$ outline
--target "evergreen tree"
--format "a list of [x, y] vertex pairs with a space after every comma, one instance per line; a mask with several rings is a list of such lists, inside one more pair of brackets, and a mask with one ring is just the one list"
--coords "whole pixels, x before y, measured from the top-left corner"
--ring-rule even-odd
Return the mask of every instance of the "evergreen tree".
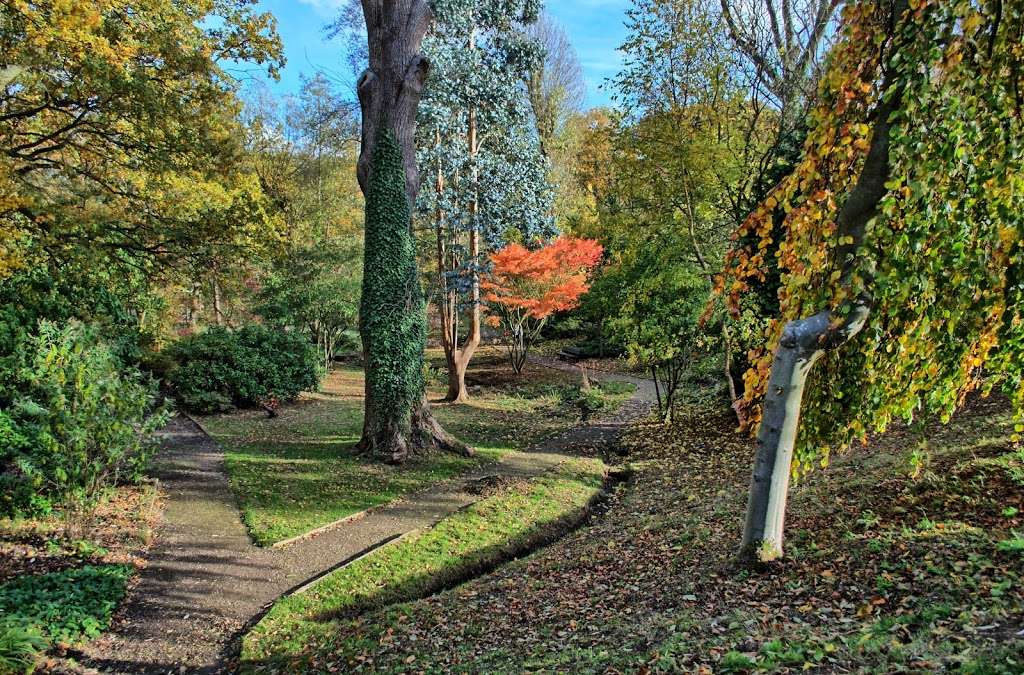
[[[435, 20], [423, 48], [433, 67], [418, 114], [418, 164], [425, 179], [418, 206], [419, 215], [430, 222], [436, 236], [437, 294], [449, 379], [447, 401], [466, 401], [465, 372], [480, 340], [480, 308], [479, 271], [486, 249], [500, 248], [509, 237], [528, 240], [552, 235], [551, 203], [553, 194], [523, 81], [544, 57], [540, 43], [525, 32], [537, 19], [541, 4], [535, 0], [520, 0], [510, 3], [493, 0], [440, 0], [434, 4]], [[462, 339], [459, 317], [468, 313], [468, 334]]]

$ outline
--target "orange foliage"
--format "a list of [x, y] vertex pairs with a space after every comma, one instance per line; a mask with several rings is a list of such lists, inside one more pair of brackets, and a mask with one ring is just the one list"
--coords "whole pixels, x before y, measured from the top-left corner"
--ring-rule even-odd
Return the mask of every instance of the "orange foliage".
[[[589, 275], [602, 259], [603, 248], [596, 240], [560, 237], [552, 243], [539, 249], [531, 250], [514, 243], [491, 255], [492, 270], [481, 282], [485, 301], [497, 312], [517, 314], [526, 319], [542, 320], [557, 312], [572, 309], [579, 304], [579, 299], [589, 288]], [[493, 325], [500, 325], [501, 318], [492, 314], [487, 320]]]

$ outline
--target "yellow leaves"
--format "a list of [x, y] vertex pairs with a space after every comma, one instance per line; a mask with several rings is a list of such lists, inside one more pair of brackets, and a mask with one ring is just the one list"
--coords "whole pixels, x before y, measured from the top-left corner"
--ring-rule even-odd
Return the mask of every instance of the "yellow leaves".
[[963, 22], [963, 30], [965, 34], [973, 34], [979, 29], [983, 22], [983, 18], [981, 14], [977, 12], [973, 12], [966, 17]]

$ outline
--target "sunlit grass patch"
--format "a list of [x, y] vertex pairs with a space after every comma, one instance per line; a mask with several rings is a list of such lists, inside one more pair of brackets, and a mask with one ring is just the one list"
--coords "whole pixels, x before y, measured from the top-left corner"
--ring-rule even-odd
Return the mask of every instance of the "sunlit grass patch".
[[[572, 427], [580, 419], [577, 410], [561, 404], [557, 388], [575, 384], [575, 376], [548, 369], [530, 368], [520, 377], [511, 376], [495, 349], [483, 349], [467, 377], [474, 385], [469, 404], [435, 404], [432, 411], [444, 427], [478, 451], [472, 458], [440, 453], [391, 467], [352, 453], [361, 433], [363, 378], [361, 370], [348, 366], [332, 371], [317, 394], [305, 395], [298, 403], [282, 406], [276, 418], [252, 411], [202, 418], [203, 427], [226, 449], [225, 459], [231, 486], [239, 501], [244, 521], [257, 544], [268, 545], [294, 537], [335, 521], [385, 503], [499, 459], [508, 452], [527, 448], [540, 439]], [[621, 388], [616, 391], [614, 404], [622, 403], [630, 394]], [[444, 389], [435, 383], [430, 392], [437, 399]]]
[[602, 488], [606, 468], [598, 459], [569, 459], [548, 474], [531, 480], [514, 482], [423, 531], [417, 532], [378, 550], [328, 575], [305, 592], [281, 599], [243, 641], [243, 659], [253, 661], [291, 659], [311, 646], [319, 648], [330, 642], [339, 622], [364, 610], [420, 598], [450, 586], [542, 543], [581, 518]]

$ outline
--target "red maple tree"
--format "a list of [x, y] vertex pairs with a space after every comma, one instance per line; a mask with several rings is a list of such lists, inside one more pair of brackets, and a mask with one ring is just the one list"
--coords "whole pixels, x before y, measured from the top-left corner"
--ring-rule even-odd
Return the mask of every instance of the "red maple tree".
[[516, 373], [520, 373], [525, 363], [530, 345], [535, 340], [547, 319], [556, 312], [569, 310], [578, 306], [580, 297], [589, 289], [590, 275], [602, 259], [603, 249], [595, 240], [566, 237], [560, 237], [548, 245], [532, 250], [516, 243], [510, 244], [490, 256], [492, 270], [480, 281], [490, 325], [502, 328], [506, 336], [511, 364]]

